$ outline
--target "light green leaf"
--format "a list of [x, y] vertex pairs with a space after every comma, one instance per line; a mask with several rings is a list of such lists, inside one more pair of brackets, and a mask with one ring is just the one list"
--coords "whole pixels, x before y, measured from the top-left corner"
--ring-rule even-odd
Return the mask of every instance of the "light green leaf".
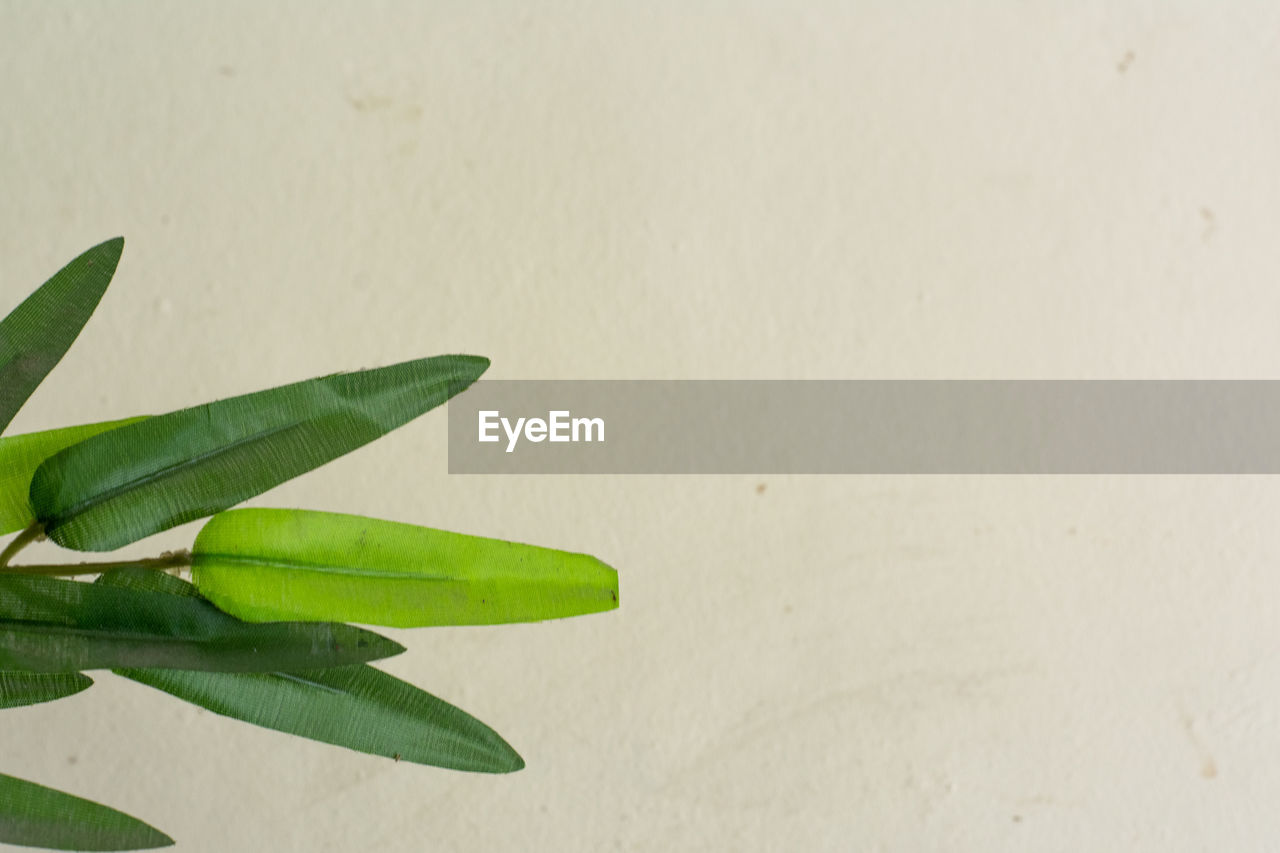
[[93, 684], [92, 679], [80, 673], [55, 673], [12, 671], [0, 671], [0, 709], [30, 705], [55, 700], [79, 693]]
[[75, 258], [33, 293], [0, 322], [0, 432], [4, 429], [53, 367], [60, 361], [96, 308], [116, 269], [124, 244], [123, 238], [117, 237], [92, 248]]
[[222, 612], [205, 600], [30, 575], [0, 575], [0, 670], [63, 672], [120, 667], [165, 667], [219, 671], [270, 671], [295, 668], [341, 666], [398, 654], [404, 647], [368, 631], [344, 625], [321, 623], [246, 624]]
[[[275, 674], [211, 673], [157, 669], [120, 669], [115, 672], [215, 712], [264, 727], [371, 754], [418, 763], [469, 771], [501, 773], [522, 769], [524, 761], [496, 732], [461, 710], [409, 684], [368, 666], [347, 667]], [[98, 582], [191, 597], [194, 588], [180, 580], [156, 573], [110, 572]]]
[[46, 534], [63, 547], [92, 551], [111, 550], [170, 527], [223, 510], [378, 438], [468, 388], [488, 366], [487, 358], [451, 354], [353, 373], [336, 374], [177, 411], [97, 435], [56, 454], [37, 468], [30, 489], [31, 505]]
[[44, 460], [65, 448], [105, 431], [139, 421], [142, 417], [137, 417], [23, 434], [0, 438], [0, 536], [25, 528], [35, 518], [29, 500], [30, 484], [35, 471]]
[[193, 550], [192, 579], [202, 594], [226, 611], [253, 623], [281, 619], [330, 620], [405, 627], [504, 623], [553, 619], [613, 609], [618, 606], [617, 571], [590, 556], [351, 515], [296, 510], [252, 508], [217, 514], [198, 534]]
[[165, 847], [174, 843], [170, 837], [137, 819], [103, 805], [11, 776], [0, 774], [0, 842], [19, 845], [65, 850], [110, 851]]

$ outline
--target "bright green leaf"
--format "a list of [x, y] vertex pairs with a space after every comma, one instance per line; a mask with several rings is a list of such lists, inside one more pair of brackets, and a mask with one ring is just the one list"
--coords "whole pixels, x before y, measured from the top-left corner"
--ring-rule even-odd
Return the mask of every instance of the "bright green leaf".
[[[461, 710], [413, 686], [367, 665], [283, 674], [208, 673], [159, 669], [120, 669], [115, 672], [215, 712], [261, 726], [371, 754], [440, 767], [481, 772], [511, 772], [523, 768], [523, 760], [496, 732]], [[110, 572], [98, 582], [187, 596], [195, 595], [194, 589], [183, 581], [156, 573]]]
[[488, 366], [487, 358], [451, 354], [353, 373], [336, 374], [169, 413], [95, 436], [56, 454], [37, 469], [30, 489], [31, 504], [48, 537], [64, 547], [93, 551], [111, 550], [165, 529], [221, 511], [378, 438], [468, 388]]
[[164, 847], [175, 843], [167, 835], [135, 818], [100, 804], [17, 778], [0, 774], [0, 842], [20, 845], [64, 850], [109, 851]]
[[0, 536], [25, 528], [35, 518], [29, 500], [30, 484], [35, 471], [44, 460], [65, 448], [105, 431], [139, 421], [141, 417], [67, 427], [0, 438]]
[[266, 671], [310, 667], [340, 666], [386, 657], [404, 651], [399, 644], [362, 629], [329, 623], [277, 623], [257, 625], [240, 622], [204, 600], [37, 576], [0, 575], [0, 670], [59, 672], [134, 666], [227, 671]]
[[92, 685], [92, 679], [80, 673], [0, 671], [0, 709], [30, 705], [55, 700], [76, 694]]
[[297, 510], [252, 508], [218, 514], [203, 527], [193, 547], [193, 580], [200, 592], [224, 610], [253, 623], [280, 619], [331, 620], [403, 627], [507, 623], [552, 619], [614, 609], [618, 606], [617, 572], [594, 557], [357, 516]]
[[0, 324], [0, 432], [4, 429], [45, 377], [62, 358], [94, 311], [114, 274], [125, 242], [119, 237], [95, 246], [72, 260], [10, 313]]

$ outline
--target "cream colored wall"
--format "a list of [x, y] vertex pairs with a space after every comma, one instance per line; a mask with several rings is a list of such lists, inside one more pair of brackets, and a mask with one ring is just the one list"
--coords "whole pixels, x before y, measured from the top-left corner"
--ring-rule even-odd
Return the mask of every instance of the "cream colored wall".
[[[1280, 10], [1273, 3], [552, 3], [531, 11], [512, 3], [6, 3], [0, 6], [0, 276], [5, 310], [78, 251], [117, 233], [128, 238], [122, 266], [93, 323], [13, 425], [16, 431], [164, 410], [333, 371], [458, 350], [491, 356], [491, 378], [1274, 378], [1280, 375]], [[3, 714], [1, 770], [103, 800], [161, 826], [187, 851], [1262, 850], [1277, 845], [1280, 786], [1280, 482], [1268, 477], [749, 477], [449, 478], [444, 417], [440, 412], [253, 502], [354, 512], [596, 553], [621, 571], [621, 610], [562, 623], [396, 633], [411, 649], [386, 667], [489, 721], [525, 755], [529, 768], [511, 777], [467, 776], [347, 753], [219, 718], [106, 674], [85, 695]], [[139, 556], [190, 543], [194, 524], [130, 547]]]

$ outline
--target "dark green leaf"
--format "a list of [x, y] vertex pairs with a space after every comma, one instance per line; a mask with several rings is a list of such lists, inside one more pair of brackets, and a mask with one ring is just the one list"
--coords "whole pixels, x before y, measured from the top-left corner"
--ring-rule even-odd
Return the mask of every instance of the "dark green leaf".
[[429, 765], [476, 772], [505, 773], [522, 769], [524, 761], [495, 731], [465, 712], [401, 680], [364, 664], [330, 669], [268, 674], [195, 672], [159, 669], [122, 669], [115, 672], [217, 713], [257, 725], [362, 752]]
[[98, 577], [94, 583], [99, 586], [105, 586], [146, 593], [160, 593], [185, 597], [203, 601], [204, 599], [192, 584], [182, 579], [163, 572], [149, 571], [136, 568], [111, 569]]
[[31, 504], [47, 535], [63, 547], [93, 551], [111, 550], [170, 527], [221, 511], [374, 440], [468, 388], [488, 366], [487, 358], [451, 354], [353, 373], [336, 374], [161, 415], [90, 438], [49, 458], [36, 471], [30, 489]]
[[63, 449], [99, 433], [135, 422], [143, 418], [134, 418], [67, 427], [0, 438], [0, 536], [25, 528], [35, 518], [29, 502], [30, 485], [34, 472], [43, 461]]
[[400, 645], [363, 629], [334, 623], [243, 623], [201, 599], [36, 576], [8, 575], [0, 577], [0, 669], [45, 672], [71, 672], [90, 669], [151, 666], [218, 671], [260, 672], [294, 668], [340, 666], [381, 658], [404, 651]]
[[124, 240], [118, 237], [95, 246], [71, 261], [9, 314], [0, 324], [0, 432], [4, 429], [45, 377], [65, 354], [97, 306], [114, 273], [123, 249]]
[[100, 804], [17, 778], [0, 774], [0, 841], [20, 845], [64, 850], [109, 851], [164, 847], [175, 843], [167, 835], [135, 818]]
[[70, 696], [88, 688], [93, 683], [90, 678], [80, 673], [60, 673], [9, 671], [0, 671], [0, 709], [36, 704]]
[[[115, 672], [215, 712], [261, 726], [371, 754], [459, 770], [500, 773], [520, 770], [525, 762], [496, 732], [461, 710], [409, 684], [369, 666], [351, 666], [331, 669], [265, 674], [188, 672], [162, 669], [119, 669]], [[195, 596], [194, 587], [178, 579], [154, 573], [110, 572], [99, 582], [119, 584], [135, 589]]]

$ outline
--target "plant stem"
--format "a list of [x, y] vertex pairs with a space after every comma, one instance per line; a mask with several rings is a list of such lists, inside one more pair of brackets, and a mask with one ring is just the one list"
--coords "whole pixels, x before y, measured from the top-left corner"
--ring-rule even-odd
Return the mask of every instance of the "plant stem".
[[95, 574], [118, 568], [142, 568], [158, 570], [187, 567], [192, 564], [192, 554], [186, 549], [173, 552], [166, 552], [158, 557], [116, 561], [94, 562], [85, 562], [74, 564], [0, 565], [0, 573], [58, 576], [73, 576], [87, 574]]
[[32, 523], [10, 542], [0, 554], [0, 570], [5, 569], [14, 555], [31, 542], [43, 538], [44, 534], [43, 527], [39, 521], [32, 521]]

